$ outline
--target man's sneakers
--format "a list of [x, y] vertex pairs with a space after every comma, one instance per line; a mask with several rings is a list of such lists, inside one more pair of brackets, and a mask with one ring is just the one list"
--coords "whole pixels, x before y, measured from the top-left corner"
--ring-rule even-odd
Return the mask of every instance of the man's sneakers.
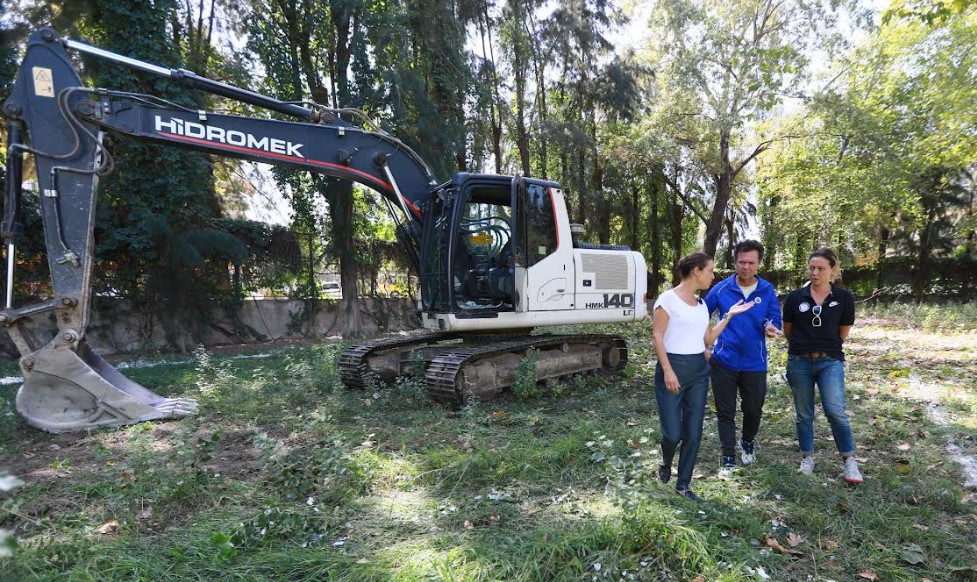
[[730, 478], [736, 469], [735, 457], [729, 456], [722, 456], [721, 459], [720, 468], [717, 475], [721, 478]]
[[857, 462], [854, 456], [845, 457], [843, 475], [846, 482], [850, 484], [858, 484], [862, 483], [863, 479], [862, 475], [859, 470]]
[[755, 442], [748, 442], [741, 438], [739, 442], [742, 451], [741, 460], [743, 465], [749, 465], [754, 463], [756, 459], [755, 452]]
[[814, 471], [814, 461], [811, 456], [807, 456], [802, 458], [800, 465], [797, 471], [798, 473], [806, 475], [812, 475]]
[[701, 497], [696, 494], [690, 489], [676, 489], [676, 493], [685, 498], [691, 501], [698, 503], [703, 501]]

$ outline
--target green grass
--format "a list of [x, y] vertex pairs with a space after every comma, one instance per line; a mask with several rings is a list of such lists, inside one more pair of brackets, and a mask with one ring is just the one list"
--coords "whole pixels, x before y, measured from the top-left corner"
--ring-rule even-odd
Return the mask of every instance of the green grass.
[[[524, 388], [519, 397], [454, 410], [430, 403], [416, 381], [408, 379], [388, 389], [348, 392], [339, 385], [335, 364], [341, 345], [295, 347], [244, 360], [200, 351], [190, 357], [167, 359], [165, 365], [127, 368], [126, 375], [162, 394], [199, 397], [202, 413], [194, 418], [74, 435], [50, 435], [31, 430], [9, 411], [15, 385], [0, 386], [0, 467], [19, 475], [26, 484], [0, 497], [0, 529], [13, 530], [19, 543], [12, 558], [0, 558], [0, 578], [7, 580], [635, 580], [759, 580], [761, 570], [773, 580], [854, 580], [871, 570], [881, 580], [967, 580], [977, 575], [970, 567], [977, 548], [977, 512], [957, 465], [947, 460], [946, 439], [977, 455], [977, 395], [975, 391], [977, 334], [966, 329], [940, 333], [924, 324], [892, 311], [874, 313], [855, 329], [849, 347], [849, 408], [866, 482], [856, 489], [836, 477], [841, 468], [823, 415], [817, 416], [817, 470], [813, 477], [798, 476], [789, 389], [782, 383], [783, 346], [772, 344], [770, 387], [760, 439], [759, 464], [722, 480], [716, 475], [719, 450], [713, 415], [708, 415], [694, 486], [706, 501], [695, 506], [656, 481], [658, 422], [651, 386], [653, 371], [650, 325], [593, 327], [629, 336], [630, 363], [626, 374]], [[938, 424], [925, 410], [930, 402], [941, 406], [948, 424]], [[943, 307], [944, 320], [960, 316], [968, 307]], [[768, 538], [797, 554], [783, 555], [768, 545]]]

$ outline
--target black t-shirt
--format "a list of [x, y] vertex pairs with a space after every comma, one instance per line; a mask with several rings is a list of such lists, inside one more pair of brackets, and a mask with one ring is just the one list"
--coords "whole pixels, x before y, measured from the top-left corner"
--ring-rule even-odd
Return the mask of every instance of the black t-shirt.
[[[833, 286], [829, 294], [819, 307], [812, 298], [809, 286], [792, 291], [786, 298], [783, 308], [783, 321], [793, 325], [789, 339], [789, 354], [796, 355], [823, 352], [836, 359], [845, 360], [842, 348], [843, 341], [840, 336], [840, 327], [853, 325], [855, 318], [855, 307], [853, 295], [847, 290]], [[819, 320], [822, 325], [814, 326]]]

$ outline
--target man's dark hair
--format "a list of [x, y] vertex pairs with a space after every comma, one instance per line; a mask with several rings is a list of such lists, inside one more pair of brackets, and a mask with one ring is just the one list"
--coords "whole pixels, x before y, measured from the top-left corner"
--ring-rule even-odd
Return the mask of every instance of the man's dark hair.
[[758, 251], [758, 260], [762, 260], [764, 253], [764, 246], [758, 241], [749, 239], [741, 241], [734, 246], [733, 256], [734, 254], [734, 261], [741, 252]]

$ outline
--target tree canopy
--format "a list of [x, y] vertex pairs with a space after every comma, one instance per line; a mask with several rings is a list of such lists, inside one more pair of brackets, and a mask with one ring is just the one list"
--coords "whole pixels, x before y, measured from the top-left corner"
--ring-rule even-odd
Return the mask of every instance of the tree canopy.
[[[647, 255], [653, 292], [671, 277], [673, 261], [693, 248], [703, 248], [728, 267], [732, 245], [746, 237], [760, 237], [767, 246], [768, 268], [796, 269], [811, 249], [824, 243], [838, 247], [847, 266], [877, 266], [880, 286], [886, 266], [909, 260], [917, 296], [922, 292], [932, 259], [975, 260], [976, 67], [977, 9], [969, 0], [897, 0], [877, 14], [857, 0], [739, 0], [723, 3], [694, 0], [657, 0], [643, 16], [607, 0], [574, 0], [555, 4], [529, 0], [485, 0], [406, 2], [279, 0], [160, 0], [132, 4], [101, 1], [25, 0], [3, 5], [1, 89], [11, 76], [20, 45], [30, 27], [47, 23], [112, 50], [166, 66], [180, 66], [284, 99], [361, 109], [421, 154], [441, 180], [460, 170], [520, 174], [556, 180], [566, 188], [572, 220], [585, 224], [589, 237], [603, 243], [627, 244]], [[275, 173], [291, 211], [289, 254], [266, 262], [281, 266], [257, 278], [256, 245], [270, 236], [244, 236], [251, 226], [232, 226], [242, 192], [252, 191], [238, 163], [119, 140], [112, 145], [125, 168], [108, 180], [99, 211], [98, 252], [105, 266], [104, 287], [165, 303], [198, 286], [201, 300], [213, 300], [218, 289], [240, 298], [245, 286], [275, 285], [314, 303], [321, 297], [316, 277], [333, 267], [341, 274], [346, 298], [376, 288], [376, 244], [393, 249], [390, 223], [368, 211], [370, 194], [333, 180], [298, 172]], [[83, 73], [92, 84], [147, 92], [200, 107], [250, 112], [249, 106], [186, 92], [177, 86], [82, 59]], [[356, 310], [347, 302], [347, 334], [357, 333]], [[237, 278], [249, 265], [256, 278], [245, 285]], [[165, 159], [167, 173], [146, 170]]]

